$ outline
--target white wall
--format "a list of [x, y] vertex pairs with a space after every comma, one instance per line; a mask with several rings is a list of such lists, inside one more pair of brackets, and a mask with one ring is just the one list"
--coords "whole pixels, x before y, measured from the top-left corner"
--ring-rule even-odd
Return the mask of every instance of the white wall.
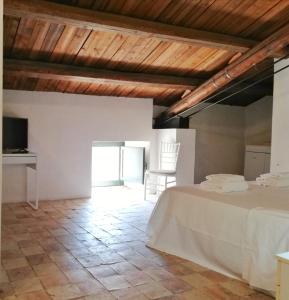
[[222, 173], [243, 174], [244, 164], [244, 130], [245, 126], [244, 115], [244, 108], [240, 107], [223, 105], [216, 105], [195, 115], [190, 118], [190, 128], [196, 129], [196, 147], [195, 170], [195, 183], [199, 183], [204, 179], [206, 175], [217, 173]]
[[192, 129], [176, 129], [176, 141], [180, 143], [180, 149], [178, 162], [177, 167], [177, 176], [176, 181], [177, 185], [190, 185], [195, 183], [195, 157], [196, 135], [196, 130]]
[[245, 143], [248, 145], [258, 145], [271, 144], [272, 117], [273, 97], [271, 96], [266, 96], [255, 102], [249, 105], [245, 109]]
[[[285, 69], [285, 70], [279, 73], [274, 76], [273, 114], [272, 133], [271, 161], [271, 171], [275, 172], [282, 171], [289, 171], [289, 69]], [[285, 66], [285, 65], [289, 64], [289, 59], [288, 59], [275, 65], [275, 70]]]
[[[151, 99], [134, 99], [110, 97], [103, 97], [56, 93], [16, 91], [4, 90], [4, 114], [8, 116], [25, 117], [29, 119], [29, 149], [39, 154], [39, 187], [40, 199], [59, 199], [89, 197], [91, 188], [91, 147], [93, 141], [149, 141], [152, 133], [152, 119], [153, 107]], [[4, 200], [9, 201], [23, 201], [24, 191], [23, 168], [7, 166], [4, 170], [3, 182], [4, 192]], [[22, 180], [21, 184], [15, 183]]]

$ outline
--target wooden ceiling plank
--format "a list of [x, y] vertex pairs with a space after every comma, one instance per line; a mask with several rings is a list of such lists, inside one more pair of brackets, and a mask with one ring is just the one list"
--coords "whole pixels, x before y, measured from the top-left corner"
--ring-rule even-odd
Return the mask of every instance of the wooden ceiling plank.
[[60, 62], [65, 54], [65, 51], [67, 47], [68, 47], [73, 36], [74, 35], [77, 28], [78, 27], [70, 26], [65, 26], [64, 30], [59, 39], [56, 45], [50, 58], [50, 61], [53, 62]]
[[76, 7], [59, 4], [42, 0], [5, 0], [4, 4], [4, 14], [17, 17], [23, 17], [28, 16], [32, 18], [42, 19], [51, 22], [94, 30], [109, 31], [131, 35], [135, 35], [145, 37], [154, 37], [164, 41], [177, 42], [193, 45], [198, 45], [211, 48], [219, 48], [239, 52], [245, 52], [250, 48], [256, 44], [256, 42], [248, 39], [204, 31], [188, 28], [149, 21], [118, 15]]
[[31, 39], [34, 27], [37, 21], [29, 18], [21, 18], [17, 31], [17, 32], [12, 50], [12, 56], [20, 59], [21, 58], [27, 57], [29, 55], [31, 43]]
[[4, 29], [3, 33], [4, 33], [3, 37], [4, 41], [4, 53], [5, 57], [10, 57], [14, 42], [19, 24], [20, 20], [20, 18], [10, 17], [4, 16]]
[[260, 31], [260, 29], [263, 25], [264, 24], [268, 24], [273, 17], [277, 14], [284, 9], [289, 6], [289, 2], [285, 3], [286, 2], [281, 0], [277, 0], [274, 3], [273, 7], [269, 7], [259, 18], [250, 24], [245, 28], [242, 31], [242, 36], [250, 36], [254, 35], [257, 31]]
[[235, 2], [235, 0], [234, 1], [228, 0], [216, 0], [208, 6], [206, 10], [202, 11], [204, 12], [200, 14], [198, 14], [198, 16], [194, 18], [190, 24], [193, 28], [202, 28], [206, 27], [206, 24], [210, 22], [212, 19], [217, 18], [218, 18], [219, 14], [223, 14], [225, 6], [230, 2]]
[[126, 71], [138, 71], [141, 66], [142, 63], [155, 51], [161, 42], [162, 41], [160, 41], [156, 39], [145, 39], [139, 38], [135, 46], [124, 58], [124, 59], [127, 63], [126, 67]]
[[89, 58], [92, 56], [92, 52], [94, 51], [94, 48], [97, 43], [100, 39], [100, 32], [92, 31], [88, 37], [85, 42], [82, 46], [76, 57], [74, 61], [75, 64], [86, 65], [86, 64], [90, 64], [90, 62], [88, 63]]
[[124, 42], [115, 53], [111, 58], [110, 61], [104, 66], [110, 69], [115, 69], [116, 67], [125, 63], [123, 60], [127, 53], [129, 53], [133, 48], [137, 41], [135, 37], [134, 36], [130, 36], [126, 38]]
[[151, 70], [151, 72], [157, 73], [160, 68], [164, 68], [166, 63], [173, 59], [173, 56], [183, 49], [182, 45], [178, 43], [173, 43], [175, 44], [170, 44], [169, 46], [159, 53], [160, 55], [156, 57], [152, 62], [152, 59], [148, 65], [147, 63], [147, 69]]
[[288, 46], [289, 44], [289, 22], [287, 24], [263, 41], [222, 70], [220, 71], [188, 95], [170, 107], [164, 114], [167, 117], [177, 114], [195, 105], [222, 88], [232, 81], [239, 77], [246, 72], [250, 70], [257, 64], [263, 61], [271, 55], [273, 51], [278, 51]]
[[[195, 63], [195, 68], [197, 69], [199, 64], [200, 64], [204, 61], [206, 61], [209, 65], [212, 53], [219, 52], [223, 52], [223, 50], [218, 49], [218, 50], [206, 48], [198, 48], [194, 48], [190, 46], [185, 49], [185, 47], [180, 48], [180, 49], [179, 53], [175, 53], [169, 60], [165, 62], [165, 66], [160, 69], [168, 72], [176, 74], [181, 75], [187, 71], [185, 70], [192, 70], [191, 66], [189, 64], [185, 63], [189, 58], [193, 58], [193, 60]], [[203, 50], [201, 51], [202, 55], [196, 56], [195, 53], [199, 53], [198, 52], [198, 49], [199, 49]], [[224, 50], [224, 52], [229, 53], [229, 52]], [[194, 54], [195, 55], [191, 55], [191, 53], [194, 53]]]
[[[243, 30], [252, 24], [257, 20], [262, 17], [263, 14], [274, 5], [276, 0], [258, 0], [250, 1], [252, 0], [241, 1], [240, 5], [231, 13], [227, 15], [221, 22], [217, 24], [221, 32], [225, 34], [229, 31], [234, 35], [239, 35], [243, 36], [243, 34], [239, 34], [245, 31]], [[230, 26], [227, 25], [230, 24]]]
[[69, 65], [46, 63], [31, 61], [16, 60], [10, 59], [6, 59], [4, 62], [4, 66], [5, 74], [12, 75], [17, 75], [30, 78], [29, 77], [50, 80], [50, 79], [59, 80], [66, 80], [76, 82], [88, 82], [100, 84], [121, 85], [126, 85], [148, 87], [158, 87], [178, 89], [190, 89], [202, 83], [204, 81], [195, 78], [158, 75], [142, 73], [133, 73], [105, 70], [107, 69], [98, 69], [83, 67]]
[[213, 52], [212, 52], [210, 56], [206, 59], [202, 61], [199, 65], [195, 67], [194, 71], [199, 72], [206, 73], [204, 74], [209, 74], [219, 69], [223, 66], [224, 68], [224, 60], [221, 58], [225, 57], [225, 65], [227, 65], [227, 63], [232, 56], [227, 53], [226, 51], [218, 50]]
[[94, 0], [78, 0], [78, 5], [85, 8], [91, 8], [93, 6], [94, 2]]
[[[158, 18], [159, 21], [163, 23], [167, 23], [171, 24], [174, 22], [178, 22], [178, 18], [179, 18], [178, 14], [177, 14], [184, 5], [185, 3], [181, 0], [179, 1], [172, 1], [168, 4], [164, 10], [162, 10], [160, 15]], [[189, 8], [192, 8], [187, 6], [186, 4], [186, 9], [182, 9], [186, 12], [189, 12]]]
[[[122, 13], [120, 14], [126, 15], [131, 13], [134, 12], [136, 8], [139, 4], [139, 2], [134, 0], [126, 0], [123, 5], [120, 11]], [[96, 11], [98, 8], [99, 7], [95, 7]], [[97, 0], [96, 2], [98, 2]]]
[[[235, 9], [237, 9], [240, 5], [249, 0], [237, 0], [231, 1], [218, 0], [211, 6], [209, 11], [201, 17], [198, 20], [195, 28], [203, 29], [204, 28], [209, 31], [214, 30], [219, 24], [224, 19], [228, 16], [232, 16], [234, 13]], [[227, 26], [230, 28], [231, 30], [231, 26]]]
[[40, 60], [48, 61], [50, 59], [51, 55], [55, 48], [59, 39], [61, 36], [66, 26], [52, 23], [49, 27], [48, 31], [42, 44], [41, 49], [39, 53], [37, 58]]
[[[196, 51], [196, 55], [191, 57], [192, 61], [189, 56], [189, 60], [185, 60], [180, 64], [179, 68], [181, 69], [183, 65], [184, 70], [183, 74], [188, 74], [193, 73], [198, 74], [202, 77], [206, 76], [207, 79], [207, 74], [206, 70], [201, 66], [206, 63], [210, 64], [211, 60], [211, 59], [216, 53], [223, 52], [222, 50], [218, 50], [205, 48], [198, 48], [200, 49]], [[230, 56], [233, 55], [229, 52], [225, 51], [223, 51], [229, 54]]]
[[66, 93], [72, 93], [76, 92], [76, 91], [78, 88], [80, 84], [80, 82], [76, 82], [70, 81], [68, 85], [67, 85], [65, 90], [63, 91]]
[[72, 63], [75, 59], [80, 51], [83, 45], [92, 31], [91, 30], [87, 30], [81, 29], [78, 28], [73, 36], [71, 41], [66, 50], [62, 62], [66, 64]]
[[154, 62], [161, 56], [163, 52], [167, 51], [171, 44], [167, 42], [160, 42], [156, 47], [153, 52], [148, 55], [141, 64], [138, 68], [139, 71], [143, 71], [149, 69], [150, 69], [151, 66], [153, 62]]
[[[166, 0], [158, 1], [152, 0], [153, 4], [150, 8], [150, 9], [145, 12], [146, 18], [152, 20], [157, 20], [161, 14], [166, 8], [169, 4], [171, 1], [175, 2], [175, 0]], [[133, 16], [136, 17], [137, 17], [134, 12], [133, 11]], [[143, 18], [143, 14], [141, 15], [140, 13], [140, 17]]]
[[208, 0], [204, 1], [201, 1], [195, 5], [187, 19], [184, 20], [181, 25], [185, 26], [186, 27], [194, 27], [192, 24], [197, 21], [199, 17], [205, 13], [216, 0]]
[[44, 41], [49, 28], [49, 23], [40, 20], [36, 20], [28, 18], [21, 18], [18, 28], [17, 33], [13, 47], [11, 53], [11, 57], [24, 58], [29, 58], [33, 59], [37, 58], [41, 51], [42, 45]]
[[[94, 66], [98, 66], [103, 67], [107, 65], [107, 64], [119, 49], [124, 43], [126, 41], [126, 37], [121, 34], [115, 34], [105, 39], [100, 39], [93, 48], [93, 51], [91, 56], [89, 60], [86, 61], [85, 65]], [[110, 33], [106, 33], [110, 35], [112, 34]]]
[[247, 36], [258, 37], [259, 39], [263, 39], [274, 32], [275, 31], [279, 28], [284, 25], [289, 16], [289, 1], [284, 1], [282, 0], [270, 9], [267, 13], [257, 20], [249, 27], [243, 32], [242, 31], [242, 35]]
[[39, 52], [40, 52], [44, 41], [46, 36], [49, 29], [49, 25], [51, 25], [47, 22], [42, 22], [38, 21], [36, 24], [34, 31], [34, 33], [33, 33], [35, 37], [33, 42], [29, 57], [30, 59], [34, 59], [38, 58]]

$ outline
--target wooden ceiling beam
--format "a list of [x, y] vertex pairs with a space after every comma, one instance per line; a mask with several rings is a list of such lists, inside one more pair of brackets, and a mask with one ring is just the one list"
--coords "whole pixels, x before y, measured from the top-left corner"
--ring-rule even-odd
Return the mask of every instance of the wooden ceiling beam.
[[221, 89], [240, 76], [251, 69], [274, 53], [280, 51], [288, 46], [289, 42], [289, 23], [283, 27], [243, 55], [238, 58], [226, 67], [220, 71], [196, 89], [171, 106], [168, 110], [164, 112], [162, 117], [166, 119], [194, 106]]
[[194, 78], [152, 74], [114, 71], [105, 69], [98, 69], [87, 67], [67, 65], [51, 63], [46, 63], [34, 61], [30, 61], [10, 59], [4, 59], [4, 75], [12, 75], [42, 79], [62, 80], [100, 84], [129, 85], [143, 87], [150, 87], [178, 89], [184, 90], [189, 89], [194, 89], [205, 80]]
[[204, 47], [223, 49], [230, 51], [243, 53], [257, 44], [257, 42], [252, 40], [228, 35], [210, 32], [172, 25], [129, 17], [77, 7], [70, 6], [42, 0], [4, 0], [4, 14], [9, 16], [34, 18], [65, 25], [69, 25], [92, 30], [103, 31], [109, 31], [117, 33], [140, 36], [141, 37], [156, 38], [163, 41], [176, 42], [192, 45], [198, 45]]

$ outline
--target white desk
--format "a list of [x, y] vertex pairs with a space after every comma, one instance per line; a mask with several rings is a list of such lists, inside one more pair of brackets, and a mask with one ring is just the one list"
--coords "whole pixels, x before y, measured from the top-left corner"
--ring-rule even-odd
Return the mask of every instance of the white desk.
[[[18, 153], [16, 154], [12, 153], [10, 154], [3, 154], [2, 159], [2, 164], [5, 165], [25, 165], [27, 168], [27, 174], [26, 197], [26, 201], [32, 208], [37, 209], [38, 209], [38, 186], [37, 163], [37, 154], [33, 153]], [[35, 195], [31, 197], [31, 194]], [[34, 185], [34, 188], [31, 187]], [[32, 172], [29, 171], [32, 170]], [[33, 189], [34, 193], [32, 191]]]

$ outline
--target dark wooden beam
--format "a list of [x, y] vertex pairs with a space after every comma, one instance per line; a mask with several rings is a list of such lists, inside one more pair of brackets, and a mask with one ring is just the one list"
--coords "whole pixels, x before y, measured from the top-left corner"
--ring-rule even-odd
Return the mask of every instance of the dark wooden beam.
[[163, 115], [164, 118], [168, 118], [192, 107], [221, 89], [240, 76], [251, 69], [271, 55], [287, 47], [289, 43], [289, 23], [283, 27], [243, 55], [238, 58], [224, 69], [220, 71], [196, 89], [171, 106]]
[[102, 12], [76, 7], [40, 0], [4, 0], [4, 14], [9, 16], [34, 18], [65, 25], [70, 25], [83, 28], [100, 31], [110, 31], [123, 34], [134, 35], [142, 37], [153, 37], [165, 41], [176, 42], [212, 48], [218, 48], [236, 52], [245, 52], [256, 44], [256, 41], [228, 35], [192, 29], [184, 27], [143, 20], [125, 16]]
[[113, 71], [105, 69], [98, 69], [86, 67], [39, 62], [35, 61], [31, 61], [8, 59], [4, 59], [4, 74], [43, 79], [62, 80], [81, 82], [87, 82], [99, 84], [128, 85], [147, 87], [169, 88], [174, 89], [190, 90], [201, 84], [205, 80], [201, 79], [184, 77], [170, 76], [152, 74], [127, 72]]

